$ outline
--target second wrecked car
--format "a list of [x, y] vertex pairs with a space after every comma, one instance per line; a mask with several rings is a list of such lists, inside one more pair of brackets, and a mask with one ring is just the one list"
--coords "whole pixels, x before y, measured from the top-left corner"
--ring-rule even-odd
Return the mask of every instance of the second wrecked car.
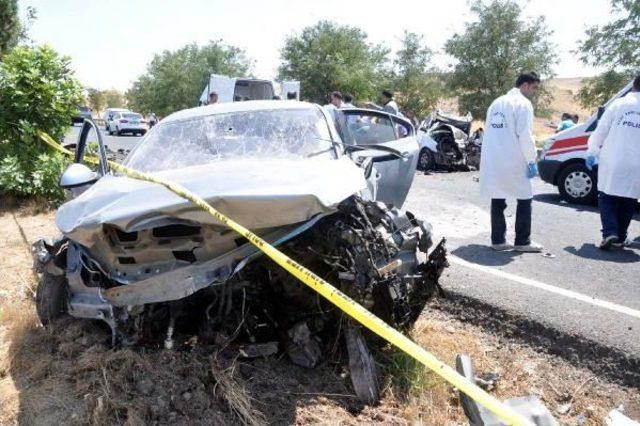
[[471, 133], [473, 119], [470, 113], [463, 117], [454, 116], [437, 109], [432, 113], [421, 123], [418, 133], [418, 140], [420, 147], [419, 157], [417, 166], [419, 170], [427, 171], [438, 169], [444, 169], [449, 171], [474, 169], [479, 171], [483, 131], [481, 128]]
[[[163, 176], [195, 192], [215, 207], [333, 284], [396, 328], [408, 328], [421, 312], [427, 299], [436, 291], [438, 279], [447, 262], [443, 242], [433, 247], [430, 226], [401, 208], [412, 182], [419, 150], [412, 125], [404, 119], [376, 111], [353, 109], [331, 113], [316, 105], [302, 102], [255, 101], [194, 108], [173, 114], [155, 126], [123, 162], [127, 167]], [[101, 163], [96, 173], [75, 163], [63, 175], [60, 182], [76, 196], [58, 209], [55, 222], [63, 235], [54, 241], [39, 241], [35, 249], [37, 269], [42, 273], [37, 292], [37, 312], [45, 325], [62, 315], [103, 320], [110, 326], [115, 344], [153, 344], [174, 347], [174, 339], [181, 329], [195, 333], [203, 340], [256, 344], [242, 347], [246, 356], [285, 351], [293, 362], [312, 368], [338, 346], [345, 352], [356, 393], [365, 403], [378, 401], [377, 370], [361, 329], [336, 309], [264, 256], [256, 247], [195, 206], [161, 186], [110, 173], [101, 140]], [[76, 162], [81, 163], [93, 123], [86, 121], [76, 147]]]

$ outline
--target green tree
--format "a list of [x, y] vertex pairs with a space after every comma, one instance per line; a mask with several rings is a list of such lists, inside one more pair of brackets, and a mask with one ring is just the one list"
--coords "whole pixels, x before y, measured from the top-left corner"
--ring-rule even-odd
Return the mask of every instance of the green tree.
[[397, 99], [404, 110], [413, 110], [418, 117], [424, 117], [432, 111], [444, 94], [444, 82], [438, 69], [431, 64], [433, 57], [433, 51], [423, 43], [423, 37], [415, 33], [405, 31], [402, 40], [402, 48], [397, 52], [390, 78], [392, 86], [397, 95]]
[[103, 96], [106, 107], [111, 108], [121, 108], [125, 107], [126, 103], [125, 96], [120, 92], [114, 89], [111, 89], [102, 91]]
[[104, 92], [94, 88], [87, 88], [87, 95], [89, 106], [96, 112], [101, 111], [105, 106], [106, 101]]
[[20, 38], [22, 31], [22, 25], [18, 15], [19, 10], [17, 0], [0, 0], [0, 57], [4, 56], [7, 52], [17, 44]]
[[621, 71], [609, 70], [593, 78], [583, 80], [583, 84], [576, 96], [577, 99], [584, 108], [594, 108], [605, 104], [608, 100], [625, 86], [634, 76], [634, 71]]
[[36, 135], [36, 130], [41, 129], [56, 139], [62, 139], [68, 129], [69, 123], [82, 99], [82, 90], [70, 67], [70, 59], [59, 55], [51, 48], [47, 46], [37, 47], [16, 47], [7, 54], [0, 63], [0, 193], [23, 197], [30, 196], [39, 196], [60, 201], [63, 194], [57, 184], [57, 180], [66, 162], [60, 154], [53, 152], [41, 143]]
[[127, 98], [131, 108], [141, 112], [153, 111], [157, 114], [164, 116], [178, 110], [192, 107], [196, 105], [203, 89], [206, 85], [211, 73], [235, 76], [242, 76], [248, 73], [252, 62], [247, 58], [243, 50], [225, 44], [221, 41], [212, 41], [202, 47], [193, 43], [175, 51], [166, 51], [156, 55], [148, 65], [146, 73], [138, 78], [127, 93]]
[[19, 9], [17, 0], [0, 0], [0, 58], [21, 41], [27, 38], [27, 31], [30, 23], [35, 19], [36, 13], [35, 9], [31, 7], [27, 7], [27, 19], [26, 23], [22, 22], [19, 17]]
[[600, 105], [605, 102], [631, 80], [632, 76], [640, 69], [640, 0], [611, 0], [612, 15], [614, 19], [605, 25], [592, 27], [586, 30], [586, 39], [578, 43], [578, 51], [582, 62], [589, 65], [610, 67], [609, 70], [589, 81], [579, 92], [578, 99], [585, 106], [590, 107]]
[[[470, 111], [477, 117], [483, 117], [488, 107], [493, 100], [513, 87], [518, 74], [524, 71], [534, 71], [546, 77], [552, 77], [552, 66], [557, 63], [557, 57], [554, 51], [555, 46], [548, 40], [552, 32], [547, 29], [544, 17], [527, 20], [523, 19], [521, 7], [514, 0], [493, 0], [487, 4], [477, 0], [471, 5], [471, 11], [477, 15], [478, 20], [466, 24], [464, 32], [455, 34], [445, 44], [445, 51], [456, 60], [450, 82], [451, 88], [461, 94], [458, 98], [461, 112]], [[537, 114], [544, 114], [551, 99], [550, 94], [543, 87], [534, 103]]]
[[281, 52], [281, 62], [278, 75], [281, 80], [300, 80], [303, 98], [319, 103], [325, 103], [330, 92], [336, 90], [346, 93], [353, 93], [357, 99], [374, 99], [381, 79], [381, 70], [389, 50], [380, 45], [373, 45], [367, 42], [367, 34], [357, 27], [343, 26], [327, 21], [321, 21], [314, 25], [303, 29], [301, 33], [287, 38]]

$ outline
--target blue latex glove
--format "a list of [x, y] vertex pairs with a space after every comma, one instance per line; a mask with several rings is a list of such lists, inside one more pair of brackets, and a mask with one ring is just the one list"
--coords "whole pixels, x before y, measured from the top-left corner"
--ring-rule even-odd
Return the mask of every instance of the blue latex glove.
[[587, 156], [585, 164], [586, 164], [586, 168], [591, 171], [596, 163], [596, 159], [595, 156], [591, 155]]
[[538, 173], [538, 171], [537, 166], [535, 162], [529, 162], [528, 165], [527, 173], [527, 177], [530, 179], [534, 178]]

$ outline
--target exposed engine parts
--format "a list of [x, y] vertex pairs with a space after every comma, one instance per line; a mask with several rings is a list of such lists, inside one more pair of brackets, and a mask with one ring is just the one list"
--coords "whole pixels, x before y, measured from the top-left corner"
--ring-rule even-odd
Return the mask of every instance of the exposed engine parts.
[[[364, 402], [376, 402], [378, 397], [376, 368], [366, 344], [374, 342], [340, 311], [267, 258], [257, 256], [223, 282], [212, 281], [209, 285], [184, 298], [171, 301], [139, 305], [115, 306], [101, 296], [109, 289], [125, 288], [131, 284], [119, 282], [105, 272], [98, 261], [92, 259], [82, 247], [65, 239], [53, 243], [39, 242], [34, 245], [35, 268], [40, 274], [38, 313], [44, 324], [67, 312], [75, 316], [101, 319], [111, 326], [114, 344], [180, 348], [183, 336], [196, 336], [199, 341], [209, 344], [237, 344], [243, 357], [265, 356], [278, 352], [285, 352], [292, 362], [310, 368], [327, 358], [344, 355], [348, 358], [353, 383], [357, 394]], [[411, 326], [422, 311], [427, 300], [437, 291], [440, 274], [447, 265], [444, 239], [428, 254], [432, 244], [430, 228], [411, 214], [382, 204], [351, 197], [339, 204], [337, 212], [320, 218], [313, 226], [280, 246], [281, 250], [327, 280], [391, 325], [401, 329]]]

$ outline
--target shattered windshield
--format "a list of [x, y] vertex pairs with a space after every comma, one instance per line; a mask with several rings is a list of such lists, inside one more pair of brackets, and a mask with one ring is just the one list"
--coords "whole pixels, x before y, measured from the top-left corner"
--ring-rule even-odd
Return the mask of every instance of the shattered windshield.
[[125, 165], [138, 170], [150, 172], [174, 169], [236, 158], [300, 158], [332, 155], [331, 137], [325, 118], [318, 109], [288, 109], [243, 111], [197, 117], [180, 121], [164, 123], [155, 128], [125, 160]]

